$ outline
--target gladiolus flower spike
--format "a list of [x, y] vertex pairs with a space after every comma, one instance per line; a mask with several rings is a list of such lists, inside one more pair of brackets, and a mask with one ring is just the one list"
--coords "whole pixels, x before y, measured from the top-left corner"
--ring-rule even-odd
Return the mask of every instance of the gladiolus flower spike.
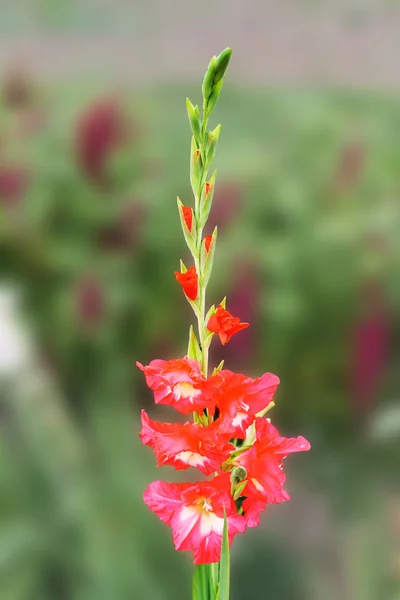
[[[184, 424], [154, 421], [142, 410], [141, 441], [153, 449], [159, 466], [169, 465], [178, 470], [196, 468], [209, 479], [190, 483], [168, 483], [155, 480], [144, 492], [144, 502], [161, 520], [172, 528], [173, 542], [176, 550], [192, 551], [195, 565], [202, 565], [202, 570], [196, 567], [193, 585], [196, 600], [210, 599], [209, 591], [213, 588], [217, 600], [229, 600], [229, 548], [236, 535], [259, 524], [261, 514], [267, 505], [289, 500], [289, 495], [285, 489], [284, 459], [291, 453], [310, 450], [310, 444], [304, 437], [284, 438], [265, 416], [274, 405], [274, 395], [279, 383], [278, 376], [267, 373], [256, 379], [222, 368], [222, 363], [208, 374], [208, 351], [215, 333], [224, 346], [237, 333], [249, 326], [230, 314], [225, 307], [225, 301], [206, 310], [206, 287], [212, 270], [217, 236], [216, 227], [212, 236], [203, 237], [203, 230], [209, 215], [216, 175], [208, 173], [215, 152], [221, 126], [212, 132], [207, 130], [208, 120], [216, 105], [232, 51], [228, 49], [211, 60], [203, 84], [203, 113], [188, 100], [186, 104], [192, 133], [190, 178], [194, 196], [193, 207], [183, 205], [178, 197], [178, 208], [183, 234], [193, 259], [193, 265], [187, 269], [183, 264], [175, 276], [194, 312], [197, 322], [197, 334], [191, 326], [187, 356], [173, 360], [153, 360], [148, 366], [136, 363], [144, 373], [147, 385], [154, 393], [155, 403], [168, 405], [189, 418]], [[219, 563], [215, 569], [211, 563]]]

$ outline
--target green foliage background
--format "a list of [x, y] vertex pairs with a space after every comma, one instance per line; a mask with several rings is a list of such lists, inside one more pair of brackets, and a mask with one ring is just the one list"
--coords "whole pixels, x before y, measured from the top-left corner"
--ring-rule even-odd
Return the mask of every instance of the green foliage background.
[[[74, 145], [78, 114], [105, 91], [72, 84], [40, 90], [34, 102], [44, 116], [43, 125], [30, 135], [16, 134], [22, 113], [3, 104], [0, 115], [0, 131], [7, 142], [2, 148], [0, 164], [22, 163], [30, 173], [26, 195], [17, 203], [2, 202], [0, 217], [1, 280], [20, 289], [25, 327], [34, 337], [40, 360], [15, 379], [1, 381], [0, 524], [0, 587], [2, 600], [126, 600], [134, 598], [189, 598], [191, 566], [188, 557], [173, 552], [169, 532], [142, 505], [142, 491], [154, 477], [177, 477], [167, 469], [156, 474], [152, 454], [138, 444], [139, 408], [152, 405], [134, 361], [184, 355], [191, 315], [172, 274], [186, 254], [176, 209], [176, 195], [189, 204], [189, 131], [183, 101], [188, 94], [195, 103], [200, 91], [171, 85], [124, 94], [123, 107], [133, 124], [133, 136], [108, 158], [108, 186], [95, 185], [80, 168]], [[297, 459], [289, 469], [292, 493], [322, 498], [332, 512], [340, 547], [348, 553], [343, 565], [352, 575], [353, 599], [392, 600], [397, 585], [390, 566], [393, 554], [390, 527], [383, 516], [388, 496], [398, 489], [398, 438], [378, 442], [367, 434], [375, 413], [358, 411], [349, 386], [352, 364], [351, 332], [364, 310], [363, 283], [372, 280], [382, 291], [390, 313], [391, 345], [374, 404], [377, 410], [398, 399], [399, 382], [400, 250], [399, 222], [400, 108], [397, 98], [376, 94], [246, 89], [226, 85], [216, 113], [223, 127], [217, 154], [218, 186], [228, 190], [210, 215], [222, 214], [228, 220], [221, 229], [209, 300], [214, 303], [234, 290], [239, 273], [254, 273], [254, 303], [251, 308], [252, 336], [246, 346], [238, 340], [227, 358], [227, 366], [255, 374], [270, 370], [282, 378], [274, 419], [287, 435], [301, 433], [312, 439], [313, 453]], [[291, 547], [284, 529], [268, 531], [265, 526], [236, 545], [233, 554], [233, 598], [334, 598], [335, 586], [318, 563], [317, 551]], [[83, 327], [75, 306], [80, 280], [89, 275], [98, 283], [103, 308], [94, 326]], [[118, 223], [125, 205], [132, 203], [138, 210], [133, 226], [133, 243], [112, 249], [101, 242], [103, 232]], [[291, 508], [271, 507], [263, 522], [285, 520]], [[367, 547], [382, 540], [384, 551], [373, 561]], [[152, 410], [160, 418], [171, 418], [167, 412]]]

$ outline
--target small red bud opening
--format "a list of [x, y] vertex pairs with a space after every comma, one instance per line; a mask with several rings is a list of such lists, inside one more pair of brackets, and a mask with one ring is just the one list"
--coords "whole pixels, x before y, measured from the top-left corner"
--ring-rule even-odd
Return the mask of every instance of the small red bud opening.
[[206, 252], [208, 255], [212, 241], [212, 235], [211, 235], [204, 237], [204, 244]]
[[211, 188], [211, 184], [208, 182], [206, 182], [205, 185], [205, 194], [208, 195], [208, 192], [209, 194]]
[[188, 207], [182, 206], [182, 210], [183, 218], [188, 229], [190, 233], [192, 232], [193, 220], [193, 212], [192, 208]]

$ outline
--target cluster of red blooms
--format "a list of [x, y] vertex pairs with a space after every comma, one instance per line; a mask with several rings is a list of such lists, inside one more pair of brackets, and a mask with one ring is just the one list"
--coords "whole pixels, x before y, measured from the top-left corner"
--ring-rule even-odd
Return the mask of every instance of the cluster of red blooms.
[[208, 351], [213, 335], [218, 335], [223, 346], [234, 334], [248, 327], [225, 309], [225, 301], [205, 313], [205, 292], [212, 268], [218, 229], [204, 238], [203, 233], [211, 208], [217, 171], [208, 178], [208, 169], [213, 159], [221, 128], [217, 126], [213, 131], [207, 131], [208, 120], [217, 102], [232, 51], [229, 47], [211, 60], [202, 85], [203, 113], [187, 99], [186, 105], [192, 131], [190, 177], [195, 200], [194, 210], [177, 200], [184, 237], [195, 263], [188, 270], [182, 262], [180, 271], [175, 275], [197, 317], [199, 341], [191, 327], [187, 357], [176, 360], [154, 360], [147, 366], [137, 363], [145, 375], [147, 385], [153, 390], [155, 403], [170, 405], [184, 415], [194, 414], [193, 420], [180, 424], [154, 421], [142, 410], [141, 441], [153, 449], [159, 466], [170, 465], [181, 471], [193, 466], [211, 479], [190, 483], [170, 483], [155, 481], [148, 486], [144, 494], [145, 503], [165, 523], [171, 526], [176, 550], [193, 551], [195, 564], [218, 563], [221, 558], [222, 539], [227, 534], [230, 545], [235, 535], [259, 524], [260, 514], [268, 504], [282, 502], [289, 498], [284, 486], [283, 462], [288, 453], [309, 450], [310, 444], [304, 437], [283, 438], [264, 415], [274, 406], [273, 396], [279, 384], [279, 378], [269, 372], [256, 379], [221, 368], [221, 363], [208, 378]]
[[[169, 361], [154, 360], [147, 366], [138, 363], [139, 368], [144, 371], [147, 385], [153, 390], [156, 404], [168, 404], [183, 414], [196, 413], [196, 422], [166, 423], [154, 421], [142, 410], [141, 440], [155, 451], [158, 466], [170, 465], [179, 470], [196, 467], [206, 476], [213, 476], [212, 480], [193, 483], [167, 483], [159, 480], [151, 483], [145, 491], [144, 500], [151, 510], [164, 522], [172, 527], [175, 549], [193, 551], [195, 564], [219, 562], [221, 545], [225, 513], [227, 520], [229, 541], [247, 528], [259, 525], [260, 514], [268, 504], [281, 502], [290, 499], [284, 488], [285, 476], [282, 466], [284, 458], [290, 453], [309, 450], [310, 443], [303, 437], [291, 438], [281, 437], [275, 427], [263, 416], [274, 405], [273, 396], [279, 384], [278, 377], [268, 372], [256, 380], [227, 370], [215, 370], [213, 375], [207, 379], [202, 373], [198, 361], [190, 358]], [[219, 334], [222, 343], [226, 343], [233, 334], [248, 326], [233, 317], [220, 305], [207, 324], [209, 331]], [[189, 292], [194, 284], [190, 278]]]

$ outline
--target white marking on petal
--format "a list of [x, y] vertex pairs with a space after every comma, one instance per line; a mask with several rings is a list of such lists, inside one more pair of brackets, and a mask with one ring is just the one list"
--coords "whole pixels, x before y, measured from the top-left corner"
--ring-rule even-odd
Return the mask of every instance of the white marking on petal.
[[185, 463], [193, 467], [203, 466], [207, 460], [207, 458], [197, 453], [188, 451], [183, 451], [176, 454], [176, 459], [180, 460]]
[[253, 478], [251, 478], [251, 480], [253, 484], [257, 490], [263, 493], [265, 493], [265, 489], [257, 479]]
[[192, 400], [200, 395], [201, 395], [201, 391], [195, 389], [191, 383], [187, 382], [180, 382], [175, 384], [173, 388], [173, 392], [177, 400], [184, 399], [188, 399]]
[[214, 532], [222, 536], [224, 524], [224, 519], [218, 516], [211, 512], [202, 512], [200, 522], [200, 536], [207, 536], [211, 533]]
[[248, 415], [246, 413], [238, 412], [232, 421], [232, 424], [234, 427], [241, 426], [242, 422], [246, 419]]

